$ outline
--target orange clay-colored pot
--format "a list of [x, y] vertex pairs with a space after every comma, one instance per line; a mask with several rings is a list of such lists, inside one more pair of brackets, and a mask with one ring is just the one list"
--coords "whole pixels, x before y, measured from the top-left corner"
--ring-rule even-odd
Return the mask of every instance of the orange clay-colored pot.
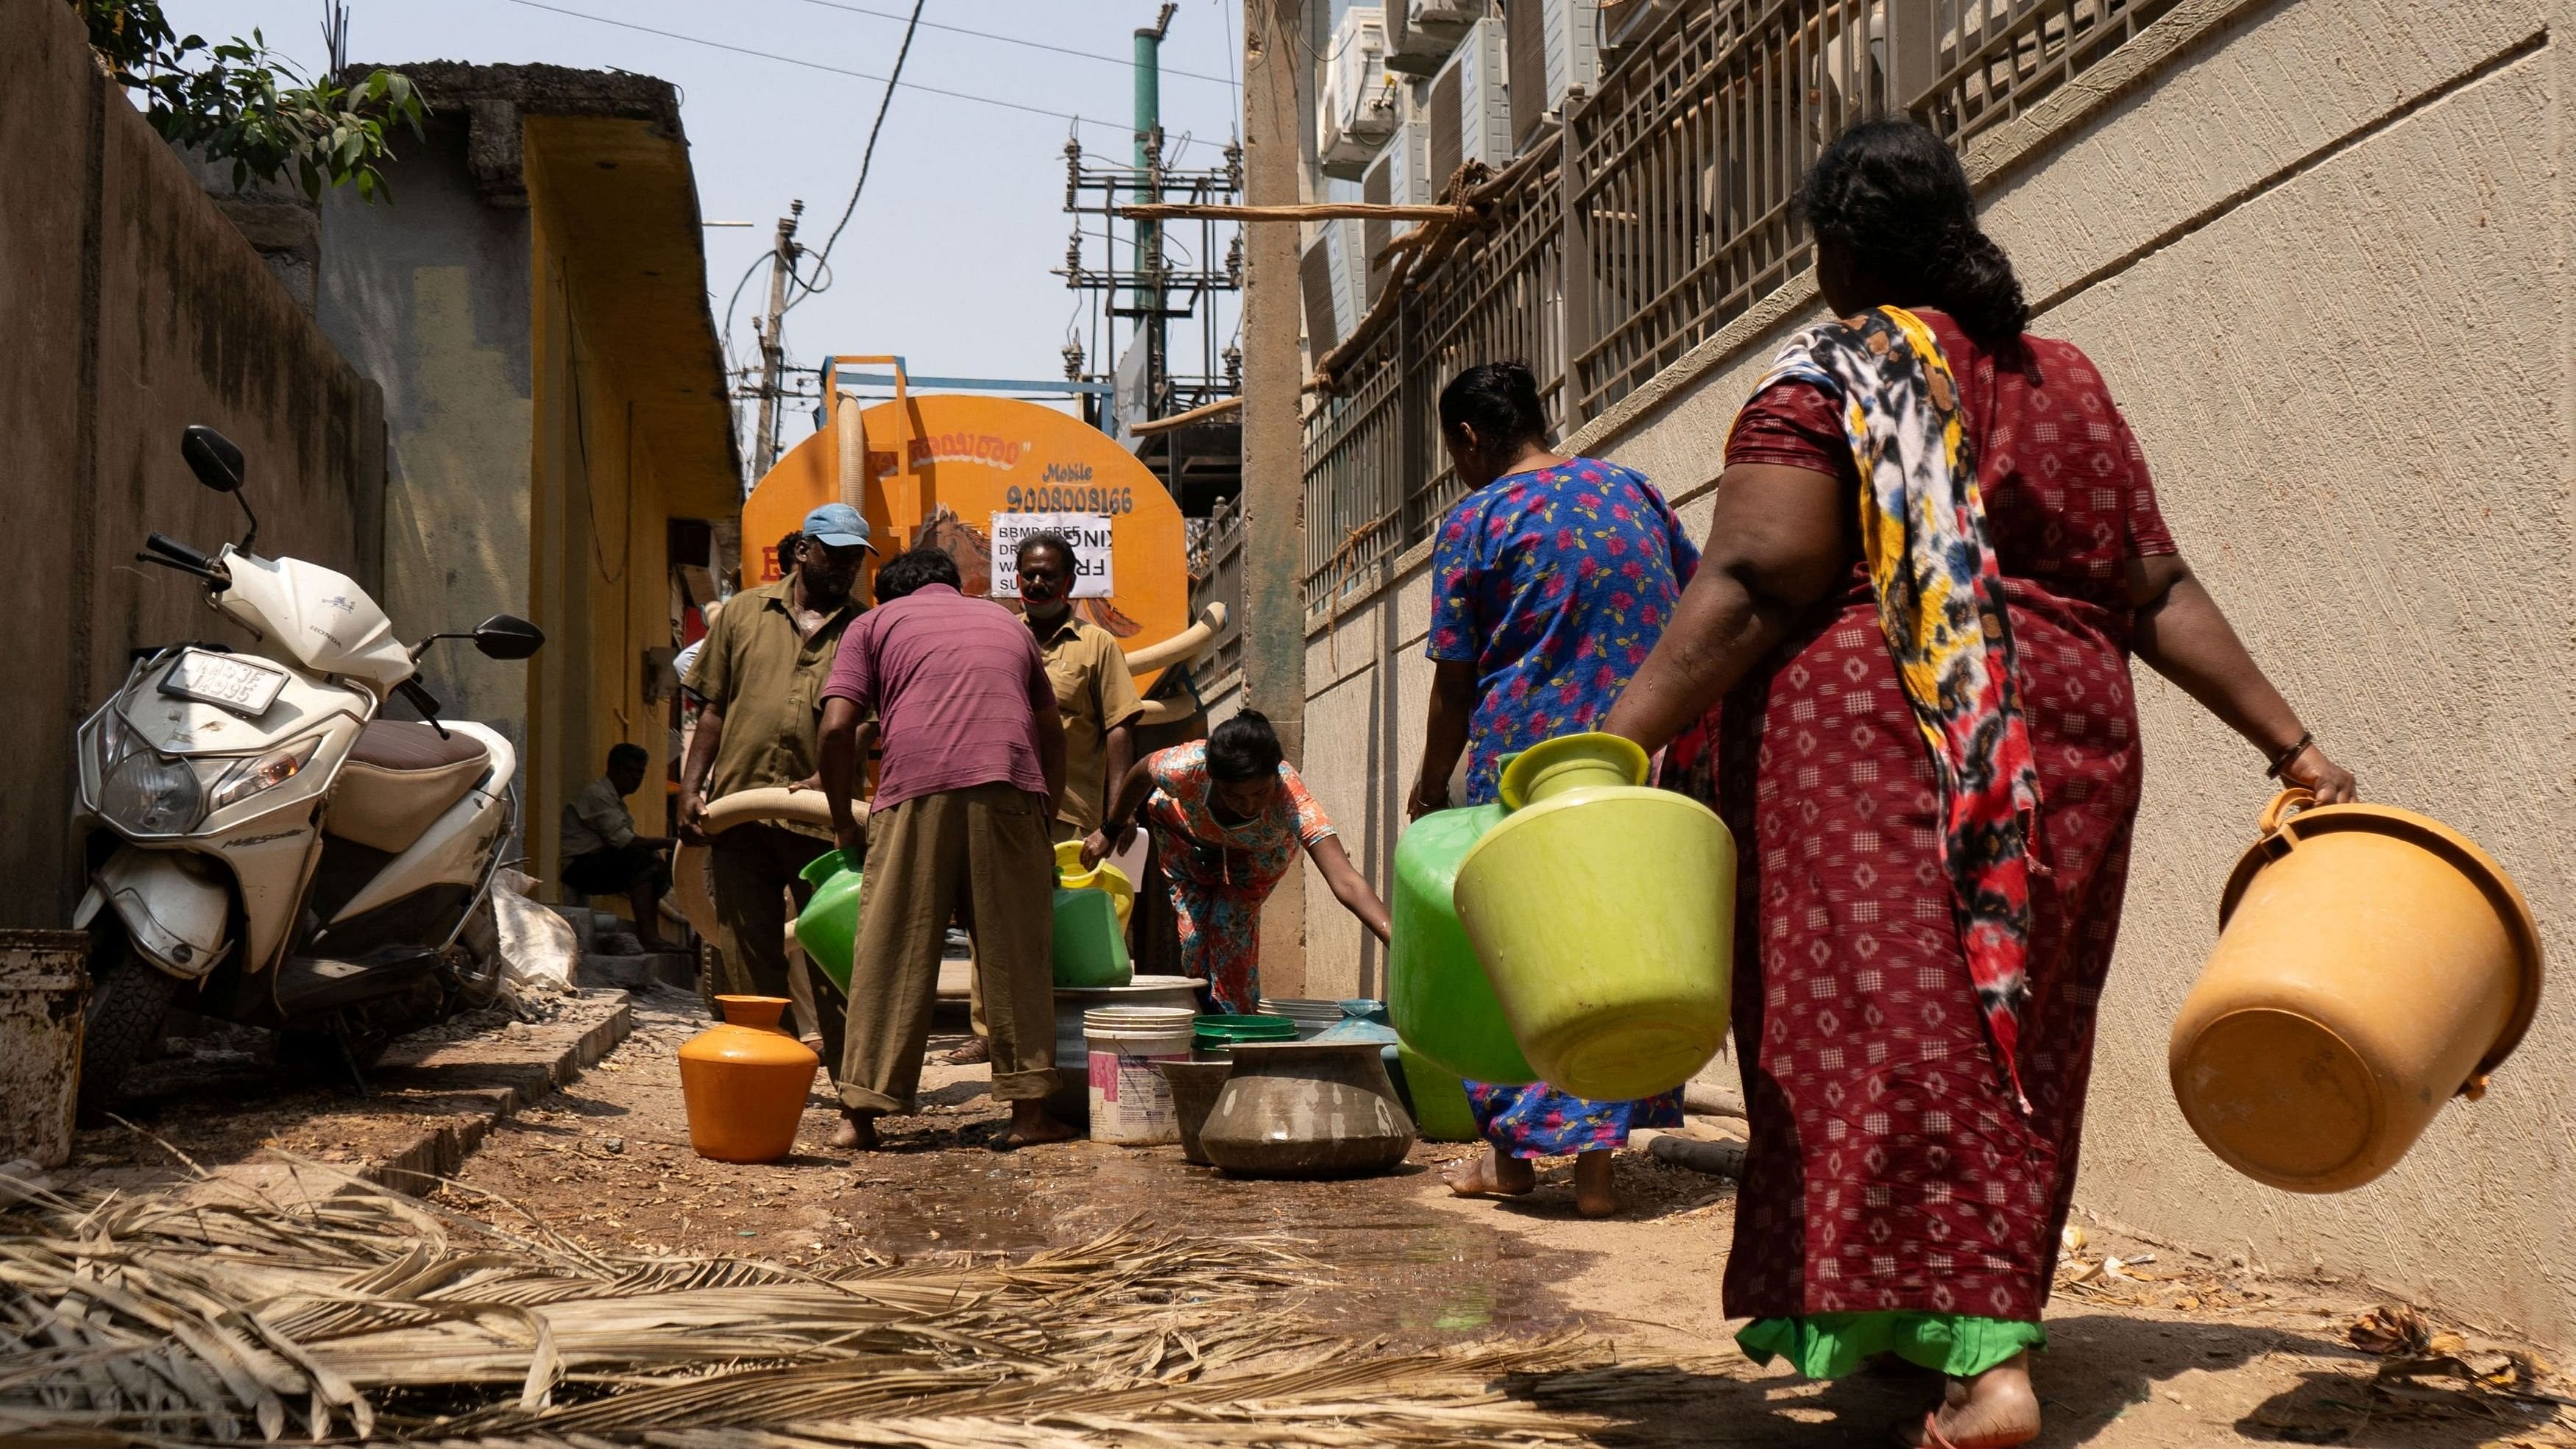
[[683, 1043], [678, 1052], [682, 1088], [693, 1148], [703, 1157], [721, 1161], [755, 1163], [776, 1161], [791, 1152], [819, 1057], [778, 1026], [787, 998], [722, 994], [715, 999], [727, 1020]]
[[2224, 1161], [2261, 1182], [2300, 1193], [2342, 1192], [2371, 1181], [2394, 1166], [2454, 1094], [2476, 1098], [2533, 1019], [2543, 982], [2540, 937], [2528, 906], [2503, 867], [2458, 833], [2413, 812], [2373, 805], [2337, 805], [2288, 814], [2314, 797], [2295, 789], [2276, 798], [2222, 897], [2222, 937], [2173, 1028], [2169, 1062], [2175, 1095], [2195, 1132]]

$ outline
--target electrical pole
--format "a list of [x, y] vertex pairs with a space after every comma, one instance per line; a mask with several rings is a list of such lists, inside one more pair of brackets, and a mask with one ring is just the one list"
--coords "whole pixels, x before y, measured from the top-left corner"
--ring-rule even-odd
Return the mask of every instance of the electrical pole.
[[[1243, 227], [1246, 266], [1243, 312], [1242, 505], [1246, 520], [1243, 631], [1244, 699], [1271, 719], [1289, 759], [1302, 765], [1306, 658], [1298, 227], [1276, 224]], [[1251, 205], [1292, 205], [1300, 201], [1306, 7], [1321, 0], [1244, 0], [1244, 200]], [[1260, 933], [1261, 979], [1271, 993], [1285, 997], [1306, 994], [1306, 870], [1291, 870], [1265, 903]]]
[[760, 331], [762, 374], [755, 445], [753, 450], [755, 483], [769, 471], [776, 459], [776, 430], [783, 364], [782, 319], [786, 304], [786, 288], [800, 250], [794, 239], [803, 206], [802, 200], [793, 200], [790, 215], [779, 220], [773, 251], [768, 306]]
[[[1134, 197], [1139, 204], [1155, 204], [1163, 200], [1160, 170], [1163, 138], [1159, 120], [1159, 49], [1179, 4], [1166, 0], [1154, 26], [1137, 28], [1133, 35], [1134, 159], [1139, 183]], [[1135, 228], [1137, 269], [1147, 280], [1135, 299], [1144, 333], [1145, 373], [1144, 419], [1152, 419], [1162, 414], [1157, 402], [1165, 370], [1165, 289], [1160, 283], [1162, 256], [1159, 224], [1139, 221]]]

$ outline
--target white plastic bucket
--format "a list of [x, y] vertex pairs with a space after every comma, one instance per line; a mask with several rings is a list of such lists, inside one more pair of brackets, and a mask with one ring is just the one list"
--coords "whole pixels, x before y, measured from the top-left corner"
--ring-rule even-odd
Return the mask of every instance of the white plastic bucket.
[[1154, 1065], [1160, 1061], [1190, 1059], [1194, 1033], [1194, 1013], [1189, 1009], [1165, 1006], [1098, 1007], [1084, 1013], [1089, 1073], [1090, 1134], [1093, 1140], [1134, 1145], [1179, 1143], [1177, 1114], [1168, 1083]]
[[1089, 1106], [1085, 1017], [1091, 1009], [1161, 1006], [1196, 1011], [1198, 983], [1187, 977], [1138, 974], [1124, 987], [1078, 988], [1058, 987], [1054, 989], [1057, 1087], [1046, 1100], [1048, 1113], [1077, 1127], [1085, 1121]]

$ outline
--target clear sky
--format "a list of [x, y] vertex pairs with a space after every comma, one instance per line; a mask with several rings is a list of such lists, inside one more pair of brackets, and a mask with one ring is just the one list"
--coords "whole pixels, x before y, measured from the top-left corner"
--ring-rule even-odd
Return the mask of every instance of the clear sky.
[[[829, 353], [899, 353], [920, 374], [1057, 379], [1078, 299], [1058, 276], [1072, 222], [1062, 212], [1067, 115], [1081, 115], [1085, 148], [1120, 163], [1132, 156], [1132, 31], [1154, 21], [1160, 0], [928, 0], [857, 211], [832, 256], [833, 284], [790, 312], [785, 336], [792, 361], [810, 365]], [[369, 65], [435, 59], [616, 68], [665, 78], [679, 85], [704, 217], [755, 225], [706, 231], [709, 284], [720, 326], [735, 281], [767, 251], [774, 223], [795, 197], [807, 202], [801, 241], [819, 248], [846, 204], [883, 85], [815, 66], [885, 77], [893, 62], [910, 0], [543, 0], [351, 0], [350, 61]], [[1173, 163], [1212, 167], [1238, 126], [1241, 0], [1182, 0], [1163, 50], [1162, 114], [1167, 135], [1193, 137]], [[217, 41], [258, 27], [273, 47], [315, 72], [323, 67], [320, 0], [164, 0], [173, 25]], [[750, 322], [765, 295], [765, 275], [744, 289], [735, 322], [734, 355], [756, 361]], [[1040, 115], [909, 88], [916, 83], [1056, 113]], [[931, 27], [933, 23], [1113, 58], [1105, 61]], [[602, 23], [567, 10], [694, 38], [692, 42]], [[790, 444], [811, 427], [798, 410], [784, 433]]]

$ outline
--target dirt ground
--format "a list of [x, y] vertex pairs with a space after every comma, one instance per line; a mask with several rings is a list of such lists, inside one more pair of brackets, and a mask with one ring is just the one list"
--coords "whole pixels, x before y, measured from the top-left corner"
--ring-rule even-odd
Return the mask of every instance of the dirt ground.
[[[1395, 1175], [1348, 1183], [1241, 1182], [1184, 1162], [1177, 1148], [1134, 1149], [1082, 1142], [997, 1155], [986, 1146], [1002, 1119], [982, 1069], [931, 1065], [920, 1115], [886, 1120], [887, 1150], [860, 1158], [821, 1147], [835, 1120], [824, 1097], [812, 1098], [796, 1155], [755, 1168], [707, 1162], [689, 1150], [673, 1051], [704, 1024], [694, 997], [668, 991], [635, 997], [635, 1034], [578, 1082], [499, 1126], [442, 1197], [450, 1204], [493, 1219], [535, 1220], [585, 1243], [740, 1253], [806, 1264], [951, 1251], [1009, 1252], [1076, 1243], [1130, 1219], [1164, 1233], [1282, 1237], [1334, 1270], [1304, 1291], [1305, 1310], [1345, 1333], [1399, 1347], [1579, 1331], [1669, 1379], [1669, 1393], [1630, 1413], [1638, 1437], [1673, 1442], [1824, 1446], [1884, 1444], [1889, 1424], [1928, 1405], [1938, 1386], [1926, 1379], [1864, 1376], [1823, 1386], [1751, 1364], [1735, 1350], [1717, 1298], [1731, 1224], [1732, 1185], [1630, 1151], [1617, 1159], [1624, 1211], [1604, 1222], [1574, 1216], [1567, 1163], [1547, 1163], [1535, 1195], [1510, 1203], [1456, 1200], [1441, 1187], [1437, 1170], [1469, 1149], [1425, 1143]], [[2410, 1449], [2576, 1444], [2554, 1421], [2559, 1405], [2485, 1391], [2468, 1377], [2377, 1378], [2386, 1360], [2350, 1345], [2346, 1333], [2373, 1300], [2340, 1289], [2231, 1275], [2216, 1265], [2093, 1227], [2069, 1260], [2038, 1374], [2050, 1425], [2040, 1444], [2145, 1449], [2240, 1443], [2328, 1443]], [[2432, 1344], [2480, 1369], [2506, 1363], [2475, 1337]]]
[[[460, 1160], [489, 1117], [548, 1094], [567, 1047], [624, 1008], [621, 993], [592, 992], [476, 1011], [401, 1038], [366, 1073], [362, 1094], [343, 1061], [280, 1056], [267, 1032], [217, 1023], [165, 1042], [165, 1054], [134, 1069], [111, 1122], [83, 1126], [75, 1138], [73, 1159], [59, 1176], [69, 1185], [130, 1190], [164, 1187], [188, 1180], [191, 1169], [243, 1171], [284, 1154], [365, 1174], [401, 1163], [436, 1172]], [[445, 1139], [424, 1149], [425, 1134]]]

